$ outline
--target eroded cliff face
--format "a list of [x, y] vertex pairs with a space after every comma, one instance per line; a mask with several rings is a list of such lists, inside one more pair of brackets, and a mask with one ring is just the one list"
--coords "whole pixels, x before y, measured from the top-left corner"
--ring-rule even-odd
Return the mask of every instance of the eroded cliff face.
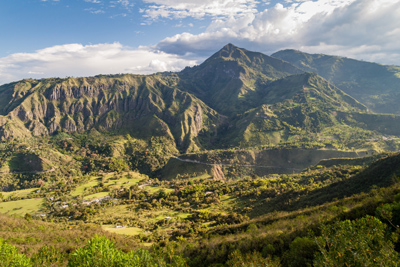
[[10, 86], [3, 86], [0, 95], [9, 95], [4, 101], [3, 115], [0, 120], [0, 135], [1, 139], [23, 138], [31, 135], [36, 136], [52, 135], [57, 131], [84, 132], [94, 128], [101, 131], [129, 132], [139, 137], [154, 136], [165, 136], [174, 140], [178, 148], [182, 151], [194, 151], [199, 149], [199, 143], [196, 139], [201, 131], [206, 132], [214, 129], [219, 120], [218, 114], [194, 96], [170, 86], [167, 77], [155, 75], [148, 76], [128, 75], [120, 75], [116, 76], [100, 76], [88, 78], [48, 79], [39, 81], [25, 80]]

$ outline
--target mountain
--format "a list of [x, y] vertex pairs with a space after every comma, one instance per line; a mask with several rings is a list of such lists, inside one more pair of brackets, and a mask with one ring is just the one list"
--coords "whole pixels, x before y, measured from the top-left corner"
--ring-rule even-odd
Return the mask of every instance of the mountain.
[[[36, 80], [28, 79], [0, 86], [0, 138], [6, 142], [24, 140], [25, 144], [13, 149], [13, 154], [3, 158], [0, 169], [18, 171], [7, 166], [31, 157], [44, 164], [40, 169], [30, 168], [31, 172], [57, 169], [57, 164], [50, 164], [53, 152], [51, 147], [46, 147], [46, 156], [33, 151], [26, 154], [30, 143], [50, 142], [55, 148], [71, 157], [71, 164], [81, 165], [85, 172], [104, 168], [115, 169], [116, 165], [111, 164], [114, 157], [120, 158], [133, 169], [152, 175], [165, 166], [171, 157], [189, 153], [210, 153], [217, 149], [244, 149], [248, 151], [270, 149], [314, 149], [364, 151], [396, 150], [400, 147], [397, 139], [400, 134], [400, 115], [375, 114], [368, 111], [367, 104], [354, 98], [335, 83], [329, 82], [312, 67], [313, 60], [308, 57], [308, 67], [294, 65], [284, 60], [251, 51], [228, 44], [201, 64], [197, 66], [187, 68], [177, 73], [167, 72], [150, 75], [100, 75], [93, 77], [59, 79], [55, 78]], [[99, 155], [105, 158], [93, 160]]]
[[397, 104], [400, 100], [400, 67], [384, 65], [356, 60], [343, 57], [320, 54], [310, 54], [295, 50], [283, 50], [270, 55], [273, 57], [281, 59], [292, 64], [305, 71], [318, 73], [321, 76], [334, 84], [342, 90], [367, 106], [372, 111], [378, 113], [391, 113], [400, 114], [400, 108]]
[[155, 75], [146, 76], [128, 75], [100, 76], [84, 78], [25, 80], [0, 87], [0, 98], [2, 102], [0, 108], [0, 132], [3, 139], [18, 138], [26, 138], [30, 136], [45, 136], [54, 134], [58, 131], [77, 132], [81, 133], [95, 128], [101, 131], [108, 131], [120, 133], [130, 133], [137, 137], [144, 138], [151, 136], [162, 136], [176, 143], [177, 148], [187, 151], [198, 150], [198, 143], [197, 138], [200, 131], [207, 131], [211, 129], [213, 124], [218, 124], [219, 115], [194, 96], [175, 88], [168, 83], [172, 80]]
[[253, 52], [228, 44], [208, 59], [198, 66], [184, 69], [179, 75], [182, 80], [180, 87], [184, 90], [194, 94], [215, 110], [225, 115], [229, 115], [243, 112], [254, 107], [254, 103], [258, 98], [257, 92], [272, 81], [290, 75], [303, 73], [303, 71], [284, 61], [270, 57], [261, 53]]
[[254, 108], [236, 117], [231, 123], [232, 127], [227, 133], [228, 143], [238, 143], [243, 147], [264, 145], [269, 146], [274, 146], [279, 144], [280, 142], [295, 138], [301, 138], [312, 133], [322, 133], [325, 129], [339, 126], [338, 115], [341, 112], [349, 113], [366, 112], [366, 107], [316, 74], [308, 73], [303, 73], [282, 78], [270, 83], [261, 90], [257, 92], [257, 100]]

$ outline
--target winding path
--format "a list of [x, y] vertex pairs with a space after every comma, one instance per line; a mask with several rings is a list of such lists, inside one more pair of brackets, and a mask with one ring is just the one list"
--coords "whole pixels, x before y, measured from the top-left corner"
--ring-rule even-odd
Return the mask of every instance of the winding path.
[[273, 168], [286, 169], [290, 170], [301, 171], [301, 169], [294, 168], [290, 168], [278, 166], [270, 166], [258, 165], [240, 164], [219, 163], [210, 163], [202, 162], [195, 160], [186, 159], [182, 159], [178, 157], [173, 157], [173, 158], [182, 162], [183, 162], [206, 165], [211, 166], [232, 166], [247, 167], [266, 168]]

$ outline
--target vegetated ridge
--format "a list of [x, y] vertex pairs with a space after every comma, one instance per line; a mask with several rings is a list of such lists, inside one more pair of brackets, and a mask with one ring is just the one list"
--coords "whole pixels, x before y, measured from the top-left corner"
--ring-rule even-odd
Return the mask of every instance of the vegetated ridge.
[[318, 73], [318, 74], [334, 84], [345, 92], [358, 100], [364, 104], [371, 110], [378, 113], [392, 113], [399, 114], [400, 110], [397, 104], [400, 97], [399, 87], [400, 89], [400, 67], [391, 65], [383, 65], [375, 63], [356, 60], [343, 57], [320, 54], [310, 54], [295, 50], [283, 50], [272, 54], [272, 57], [278, 58], [284, 60], [305, 71]]

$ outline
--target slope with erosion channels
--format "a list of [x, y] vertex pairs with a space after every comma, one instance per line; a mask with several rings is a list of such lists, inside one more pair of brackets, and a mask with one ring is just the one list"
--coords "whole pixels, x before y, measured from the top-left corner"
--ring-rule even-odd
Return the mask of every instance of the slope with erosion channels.
[[391, 113], [400, 114], [400, 109], [398, 104], [400, 100], [400, 66], [383, 65], [336, 56], [332, 56], [320, 54], [310, 54], [294, 50], [284, 50], [272, 54], [272, 57], [278, 58], [286, 61], [305, 71], [318, 73], [318, 74], [334, 84], [345, 92], [358, 100], [367, 106], [370, 110], [380, 113]]
[[26, 138], [32, 136], [44, 136], [51, 135], [58, 131], [77, 132], [84, 132], [94, 128], [103, 131], [112, 131], [120, 133], [129, 133], [140, 138], [147, 138], [151, 136], [162, 136], [176, 144], [177, 148], [183, 151], [191, 151], [199, 149], [198, 135], [200, 131], [213, 131], [219, 120], [218, 114], [192, 95], [181, 91], [170, 85], [173, 81], [174, 77], [124, 75], [122, 76], [100, 76], [88, 78], [80, 78], [32, 80], [25, 80], [0, 87], [0, 98], [2, 102], [0, 113], [0, 132], [2, 140], [11, 139]]

